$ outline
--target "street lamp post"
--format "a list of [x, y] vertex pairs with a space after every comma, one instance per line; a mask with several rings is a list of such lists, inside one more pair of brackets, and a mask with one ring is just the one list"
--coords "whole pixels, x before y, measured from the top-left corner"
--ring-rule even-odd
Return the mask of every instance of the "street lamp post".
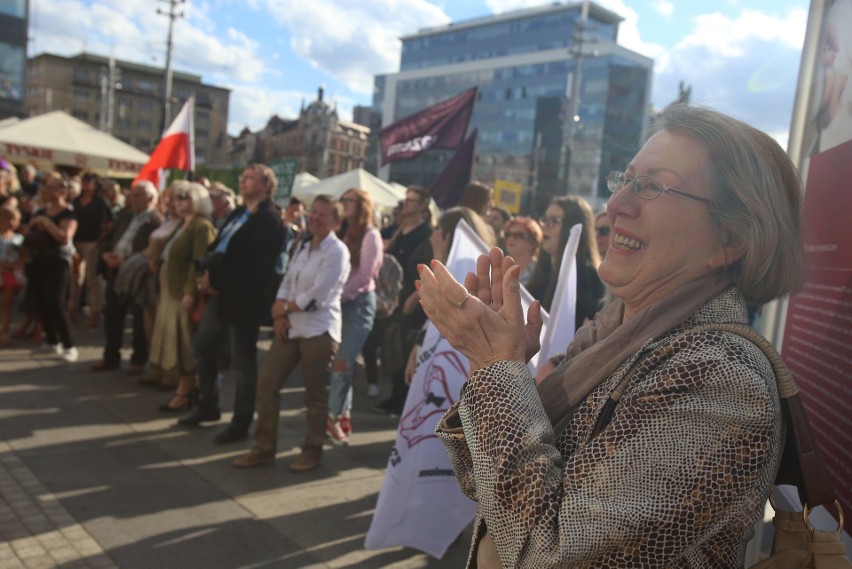
[[172, 44], [173, 27], [175, 19], [185, 17], [185, 12], [177, 12], [177, 8], [178, 4], [184, 4], [187, 0], [159, 0], [169, 4], [168, 12], [157, 8], [157, 14], [169, 17], [166, 56], [166, 62], [164, 75], [163, 106], [161, 132], [165, 132], [170, 120], [172, 91], [172, 71], [171, 66]]

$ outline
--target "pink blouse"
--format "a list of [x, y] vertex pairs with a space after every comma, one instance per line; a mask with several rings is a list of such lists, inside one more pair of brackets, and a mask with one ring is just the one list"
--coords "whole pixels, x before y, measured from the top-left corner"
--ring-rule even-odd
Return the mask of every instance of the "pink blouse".
[[342, 297], [342, 302], [351, 301], [361, 293], [375, 290], [375, 279], [381, 269], [383, 257], [383, 246], [380, 233], [375, 227], [371, 227], [366, 230], [361, 243], [359, 268], [351, 270], [349, 277], [344, 286]]

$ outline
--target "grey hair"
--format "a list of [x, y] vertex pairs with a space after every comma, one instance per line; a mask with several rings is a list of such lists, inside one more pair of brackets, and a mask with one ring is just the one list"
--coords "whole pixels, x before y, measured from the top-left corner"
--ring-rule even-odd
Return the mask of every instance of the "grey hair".
[[209, 218], [213, 211], [212, 204], [209, 192], [204, 186], [197, 182], [191, 182], [187, 180], [177, 180], [170, 186], [174, 196], [182, 192], [187, 192], [193, 205], [193, 210], [196, 214]]
[[152, 200], [152, 205], [156, 204], [158, 200], [158, 191], [155, 185], [151, 181], [147, 180], [138, 180], [134, 186], [142, 186], [144, 189], [148, 198]]
[[804, 282], [804, 248], [801, 227], [801, 179], [793, 163], [776, 141], [766, 134], [740, 121], [713, 110], [681, 103], [671, 105], [661, 112], [651, 133], [665, 131], [684, 136], [696, 141], [705, 149], [708, 158], [707, 175], [710, 187], [710, 213], [726, 251], [737, 250], [743, 254], [726, 267], [731, 279], [749, 301], [762, 303], [798, 290]]

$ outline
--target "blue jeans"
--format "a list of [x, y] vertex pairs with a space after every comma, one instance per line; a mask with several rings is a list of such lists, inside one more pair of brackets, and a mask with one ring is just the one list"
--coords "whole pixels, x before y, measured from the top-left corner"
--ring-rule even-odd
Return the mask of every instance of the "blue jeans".
[[194, 342], [194, 352], [196, 357], [200, 396], [199, 401], [199, 409], [203, 412], [219, 411], [219, 374], [218, 363], [219, 353], [227, 337], [230, 343], [231, 371], [235, 381], [234, 412], [231, 423], [238, 429], [248, 430], [254, 415], [258, 368], [257, 363], [257, 342], [259, 325], [228, 325], [220, 320], [218, 306], [220, 299], [216, 294], [208, 297], [204, 313], [198, 327]]
[[369, 291], [360, 294], [352, 300], [342, 304], [342, 334], [340, 346], [335, 359], [346, 361], [346, 372], [337, 372], [333, 366], [331, 375], [329, 397], [329, 413], [332, 417], [349, 416], [351, 412], [353, 392], [353, 379], [356, 362], [356, 358], [372, 328], [376, 311], [375, 292]]

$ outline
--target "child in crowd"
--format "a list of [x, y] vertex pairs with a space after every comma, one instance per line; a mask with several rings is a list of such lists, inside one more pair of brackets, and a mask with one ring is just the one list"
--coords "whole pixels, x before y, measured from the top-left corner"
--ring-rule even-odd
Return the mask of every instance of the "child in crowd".
[[2, 309], [2, 329], [0, 329], [0, 345], [8, 345], [11, 341], [9, 332], [14, 298], [15, 294], [25, 283], [23, 272], [24, 256], [22, 248], [23, 236], [17, 232], [21, 217], [18, 209], [0, 208], [0, 300], [0, 305]]

